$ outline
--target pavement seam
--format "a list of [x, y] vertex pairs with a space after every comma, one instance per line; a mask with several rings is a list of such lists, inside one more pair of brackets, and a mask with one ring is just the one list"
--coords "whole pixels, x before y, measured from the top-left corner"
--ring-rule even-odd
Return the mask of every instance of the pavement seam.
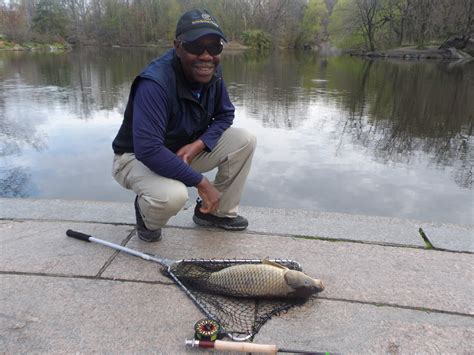
[[395, 303], [377, 302], [365, 301], [345, 299], [346, 298], [339, 298], [319, 296], [316, 298], [330, 301], [350, 303], [357, 304], [369, 305], [379, 307], [386, 307], [411, 310], [422, 312], [452, 315], [466, 317], [470, 318], [474, 318], [474, 314], [443, 310], [431, 308], [416, 306], [410, 306], [394, 304]]
[[431, 243], [431, 247], [425, 247], [413, 245], [405, 245], [392, 243], [376, 242], [363, 241], [342, 239], [322, 237], [303, 237], [306, 239], [312, 239], [333, 242], [346, 242], [358, 244], [370, 245], [374, 245], [386, 247], [402, 248], [423, 250], [430, 251], [434, 251], [451, 253], [458, 254], [467, 254], [472, 255], [474, 252], [469, 251], [465, 251], [455, 250], [435, 247]]
[[377, 242], [357, 240], [337, 238], [314, 236], [297, 235], [283, 234], [275, 234], [255, 232], [247, 232], [247, 234], [254, 234], [275, 236], [290, 237], [299, 239], [314, 240], [318, 240], [330, 242], [344, 242], [357, 244], [372, 245], [386, 247], [401, 248], [412, 249], [416, 249], [430, 251], [435, 251], [451, 253], [460, 254], [474, 254], [474, 252], [468, 251], [461, 251], [441, 248], [435, 247], [432, 244], [431, 247], [424, 247], [415, 245], [401, 244], [382, 242]]
[[[392, 303], [367, 301], [322, 296], [318, 296], [310, 300], [311, 301], [325, 300], [326, 301], [339, 302], [365, 305], [377, 307], [386, 307], [399, 309], [403, 309], [420, 312], [441, 314], [465, 317], [470, 318], [474, 318], [474, 314], [451, 311], [417, 306], [412, 306], [400, 305]], [[29, 272], [9, 271], [0, 271], [0, 275], [28, 276], [39, 277], [46, 277], [57, 278], [74, 279], [109, 281], [118, 282], [144, 284], [171, 286], [176, 286], [176, 283], [172, 282], [138, 280], [116, 278], [102, 277], [99, 278], [95, 276], [81, 275], [53, 274]]]
[[[430, 242], [430, 246], [423, 237], [426, 247], [408, 244], [402, 244], [383, 242], [366, 241], [360, 240], [326, 237], [306, 235], [291, 234], [262, 232], [256, 231], [245, 231], [246, 234], [253, 235], [257, 235], [281, 237], [287, 237], [310, 240], [317, 240], [331, 242], [340, 242], [370, 245], [374, 245], [386, 247], [401, 248], [415, 249], [438, 252], [443, 252], [459, 254], [466, 254], [473, 255], [474, 252], [448, 249], [435, 247]], [[22, 222], [26, 221], [45, 222], [59, 222], [82, 223], [107, 225], [120, 226], [129, 226], [133, 228], [134, 224], [127, 223], [88, 221], [66, 220], [42, 219], [38, 219], [0, 218], [0, 221], [7, 221]], [[171, 228], [187, 230], [216, 231], [215, 229], [200, 227], [188, 227], [173, 225], [168, 225], [162, 228], [166, 229]], [[238, 232], [226, 231], [230, 233], [236, 233]]]
[[94, 221], [80, 220], [58, 219], [36, 218], [16, 218], [4, 217], [0, 217], [0, 221], [5, 221], [24, 222], [28, 221], [41, 222], [46, 222], [51, 223], [49, 222], [68, 223], [101, 224], [117, 226], [135, 226], [135, 224], [130, 223], [112, 222]]
[[[113, 254], [109, 258], [100, 269], [96, 276], [95, 277], [97, 278], [101, 278], [102, 275], [111, 264], [120, 252], [119, 250], [115, 250]], [[120, 244], [121, 246], [125, 246], [130, 240], [132, 238], [133, 234], [134, 231], [132, 230], [129, 234]]]
[[157, 281], [141, 280], [127, 279], [108, 277], [101, 277], [85, 275], [76, 275], [64, 274], [48, 273], [32, 272], [10, 271], [0, 271], [0, 275], [6, 275], [29, 276], [34, 276], [55, 278], [76, 279], [92, 280], [107, 281], [114, 281], [128, 283], [148, 284], [157, 285], [176, 285], [174, 282], [170, 281], [171, 282]]

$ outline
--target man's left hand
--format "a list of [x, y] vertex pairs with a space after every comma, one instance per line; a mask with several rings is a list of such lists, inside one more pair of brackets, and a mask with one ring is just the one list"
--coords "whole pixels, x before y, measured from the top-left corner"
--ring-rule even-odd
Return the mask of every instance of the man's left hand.
[[205, 148], [205, 145], [201, 139], [197, 139], [197, 140], [180, 148], [177, 152], [177, 156], [181, 158], [185, 163], [189, 165], [196, 156], [198, 154]]

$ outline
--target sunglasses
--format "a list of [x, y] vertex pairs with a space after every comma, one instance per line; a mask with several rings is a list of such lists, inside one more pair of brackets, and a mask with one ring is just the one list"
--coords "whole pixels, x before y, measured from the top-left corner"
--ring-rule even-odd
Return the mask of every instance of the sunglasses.
[[216, 43], [211, 43], [206, 45], [198, 42], [199, 41], [188, 42], [180, 41], [180, 42], [185, 50], [189, 53], [195, 55], [200, 55], [205, 51], [207, 51], [210, 55], [215, 56], [220, 55], [223, 50], [223, 46], [222, 42]]

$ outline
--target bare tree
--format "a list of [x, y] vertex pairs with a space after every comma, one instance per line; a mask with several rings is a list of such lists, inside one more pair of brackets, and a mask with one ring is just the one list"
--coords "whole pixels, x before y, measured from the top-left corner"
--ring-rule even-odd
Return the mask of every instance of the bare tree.
[[381, 0], [355, 0], [355, 2], [358, 12], [360, 23], [364, 37], [366, 41], [366, 46], [370, 51], [374, 51], [376, 49], [375, 38], [376, 31], [380, 29], [384, 24], [390, 20], [390, 18], [386, 16], [382, 15], [383, 11], [383, 5]]

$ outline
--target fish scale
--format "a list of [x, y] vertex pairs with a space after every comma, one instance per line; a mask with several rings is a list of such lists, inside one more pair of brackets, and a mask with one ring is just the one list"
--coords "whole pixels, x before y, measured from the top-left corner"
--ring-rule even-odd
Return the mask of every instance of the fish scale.
[[183, 282], [187, 282], [195, 288], [205, 292], [237, 297], [278, 298], [306, 298], [317, 292], [321, 292], [325, 287], [320, 280], [312, 278], [300, 271], [291, 269], [263, 258], [260, 264], [244, 264], [228, 266], [220, 269], [213, 269], [197, 263], [186, 264], [178, 263], [178, 265], [172, 266], [171, 269]]
[[207, 280], [208, 287], [216, 290], [220, 289], [236, 296], [248, 296], [265, 297], [285, 295], [295, 290], [288, 286], [285, 280], [284, 275], [287, 270], [269, 265], [260, 264], [256, 265], [241, 265], [229, 267], [211, 274]]

